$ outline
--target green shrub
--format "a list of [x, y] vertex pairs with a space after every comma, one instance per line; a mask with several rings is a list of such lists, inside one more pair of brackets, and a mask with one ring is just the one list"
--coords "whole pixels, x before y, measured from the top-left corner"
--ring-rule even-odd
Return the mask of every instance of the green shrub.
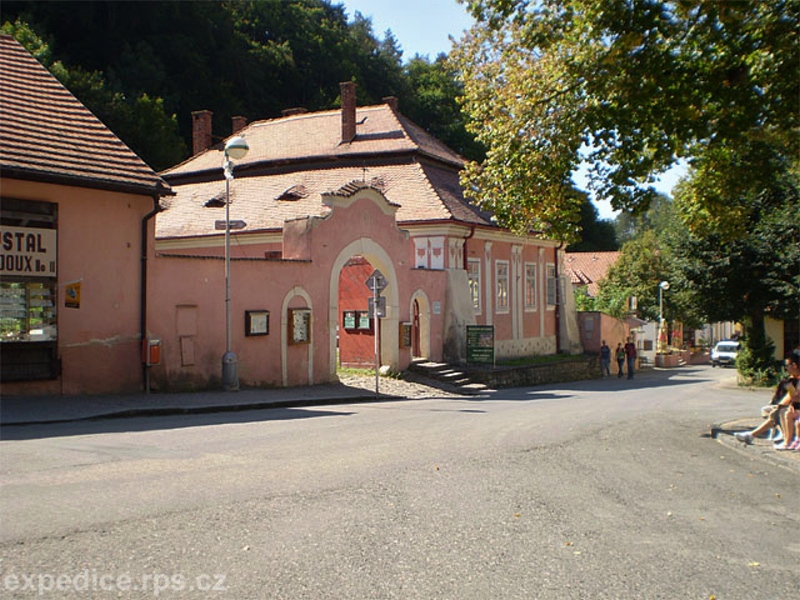
[[768, 387], [776, 384], [781, 374], [781, 362], [775, 360], [774, 355], [775, 346], [771, 339], [760, 336], [748, 336], [742, 342], [742, 347], [737, 357], [736, 366], [742, 382], [746, 385], [762, 387]]

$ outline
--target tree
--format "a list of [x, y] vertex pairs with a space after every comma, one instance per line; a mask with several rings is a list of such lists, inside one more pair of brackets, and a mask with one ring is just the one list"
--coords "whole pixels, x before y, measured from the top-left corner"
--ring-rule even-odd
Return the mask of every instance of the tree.
[[426, 130], [464, 157], [473, 160], [482, 160], [484, 156], [484, 149], [466, 129], [466, 118], [460, 109], [457, 98], [463, 92], [456, 75], [444, 56], [440, 54], [432, 63], [426, 58], [415, 56], [405, 65], [404, 72], [408, 84], [408, 88], [401, 106], [401, 112], [417, 123], [424, 126]]
[[800, 221], [797, 216], [800, 197], [791, 186], [785, 191], [793, 195], [793, 200], [788, 199], [777, 209], [772, 206], [778, 201], [765, 198], [754, 202], [753, 217], [747, 232], [735, 239], [727, 240], [717, 234], [702, 237], [692, 233], [672, 242], [672, 249], [676, 262], [676, 268], [696, 291], [699, 309], [710, 322], [732, 320], [747, 322], [749, 331], [756, 335], [763, 331], [763, 322], [766, 315], [778, 319], [796, 319], [800, 301]]
[[[637, 315], [644, 320], [655, 320], [659, 317], [658, 288], [659, 282], [669, 278], [669, 270], [668, 252], [652, 230], [648, 230], [636, 239], [628, 242], [622, 246], [617, 262], [610, 268], [605, 279], [600, 282], [595, 305], [597, 309], [618, 318], [624, 318], [632, 312], [630, 308], [630, 298], [635, 296], [637, 305]], [[677, 318], [671, 309], [664, 314], [670, 318]]]
[[748, 200], [791, 169], [791, 162], [800, 156], [796, 33], [800, 19], [797, 0], [756, 1], [648, 0], [625, 2], [618, 0], [473, 0], [467, 3], [478, 22], [453, 54], [465, 87], [464, 107], [472, 119], [470, 128], [487, 148], [486, 159], [467, 168], [464, 180], [484, 206], [493, 210], [500, 221], [521, 230], [535, 229], [566, 239], [573, 235], [580, 208], [569, 195], [570, 175], [584, 159], [593, 164], [591, 185], [599, 197], [609, 199], [614, 208], [639, 213], [646, 209], [656, 193], [650, 184], [679, 158], [687, 158], [698, 176], [682, 212], [692, 229], [714, 229], [729, 238], [741, 233], [754, 209]]
[[50, 45], [44, 42], [27, 24], [18, 21], [14, 24], [6, 23], [0, 28], [2, 32], [13, 36], [46, 67], [102, 121], [111, 129], [138, 155], [156, 170], [168, 167], [184, 159], [186, 146], [179, 135], [176, 118], [166, 112], [163, 100], [143, 93], [131, 98], [122, 93], [111, 89], [102, 73], [87, 71], [80, 67], [68, 67], [60, 61], [54, 60]]
[[[252, 120], [279, 116], [282, 109], [301, 106], [313, 111], [339, 107], [339, 81], [357, 81], [359, 104], [375, 104], [391, 94], [398, 97], [402, 106], [411, 105], [415, 92], [401, 61], [402, 51], [390, 30], [379, 40], [373, 32], [371, 20], [356, 12], [350, 23], [343, 4], [323, 0], [242, 0], [235, 2], [116, 2], [107, 0], [44, 2], [6, 0], [2, 5], [3, 19], [30, 22], [31, 30], [47, 41], [48, 66], [59, 64], [61, 81], [155, 169], [168, 167], [184, 159], [192, 138], [191, 111], [202, 109], [212, 110], [217, 138], [229, 134], [233, 115], [242, 115]], [[442, 130], [475, 158], [481, 155], [471, 152], [475, 144], [463, 130], [463, 120], [456, 107], [457, 86], [451, 71], [432, 67], [440, 76], [438, 110], [420, 110], [420, 126]], [[174, 121], [184, 142], [176, 144], [170, 129], [175, 127]], [[166, 149], [178, 148], [178, 155], [165, 155]], [[149, 117], [154, 119], [152, 126], [141, 126]], [[434, 86], [421, 85], [426, 91]]]
[[567, 252], [583, 252], [614, 251], [619, 249], [615, 227], [612, 221], [598, 218], [598, 211], [586, 193], [576, 192], [583, 195], [584, 199], [580, 211], [581, 216], [579, 226], [581, 233], [581, 240], [567, 247]]

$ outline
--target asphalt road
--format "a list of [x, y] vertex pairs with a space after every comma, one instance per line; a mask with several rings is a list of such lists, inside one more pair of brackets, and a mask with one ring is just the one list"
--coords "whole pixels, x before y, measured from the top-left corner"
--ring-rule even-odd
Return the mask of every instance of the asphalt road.
[[632, 381], [614, 379], [498, 392], [488, 398], [399, 401], [387, 403], [84, 422], [18, 428], [13, 439], [0, 442], [0, 598], [94, 598], [379, 599], [759, 599], [797, 599], [800, 590], [800, 474], [720, 444], [709, 437], [710, 424], [752, 415], [770, 396], [718, 385], [733, 372], [700, 367], [642, 374]]

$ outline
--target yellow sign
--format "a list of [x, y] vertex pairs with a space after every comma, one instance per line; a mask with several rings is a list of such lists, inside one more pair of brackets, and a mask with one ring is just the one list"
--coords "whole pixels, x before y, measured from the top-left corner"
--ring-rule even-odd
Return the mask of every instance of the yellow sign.
[[81, 281], [77, 281], [75, 282], [67, 283], [65, 286], [65, 295], [64, 306], [70, 308], [80, 308], [81, 292]]

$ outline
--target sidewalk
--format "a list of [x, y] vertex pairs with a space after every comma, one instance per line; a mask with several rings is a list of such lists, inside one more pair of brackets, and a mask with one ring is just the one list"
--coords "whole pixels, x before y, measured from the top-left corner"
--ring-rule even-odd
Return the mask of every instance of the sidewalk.
[[448, 386], [435, 387], [412, 380], [380, 378], [377, 398], [374, 377], [364, 376], [348, 376], [339, 383], [287, 388], [259, 389], [247, 389], [234, 392], [214, 391], [117, 395], [79, 396], [41, 396], [37, 397], [15, 396], [0, 398], [0, 423], [3, 427], [76, 421], [93, 419], [164, 415], [211, 413], [217, 412], [369, 402], [412, 398], [417, 399], [451, 397], [463, 397]]
[[102, 418], [221, 412], [226, 411], [329, 404], [375, 400], [375, 394], [365, 390], [338, 385], [322, 385], [309, 387], [268, 390], [243, 390], [236, 392], [204, 392], [168, 394], [56, 397], [5, 397], [0, 400], [0, 421], [3, 426], [53, 423]]

